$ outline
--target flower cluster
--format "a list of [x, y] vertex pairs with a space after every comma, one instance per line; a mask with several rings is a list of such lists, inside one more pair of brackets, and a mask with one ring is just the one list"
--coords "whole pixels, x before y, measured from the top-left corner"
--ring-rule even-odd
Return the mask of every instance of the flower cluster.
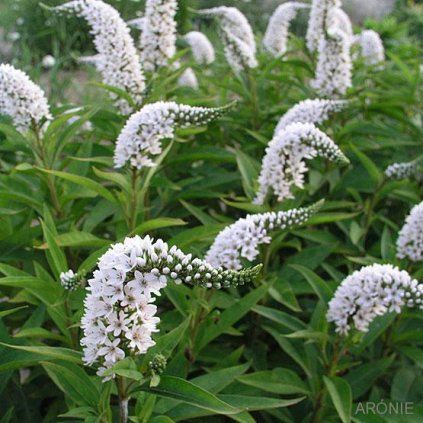
[[146, 0], [145, 14], [143, 18], [142, 29], [140, 40], [141, 57], [144, 68], [148, 71], [153, 72], [159, 68], [167, 65], [169, 61], [176, 53], [176, 24], [175, 17], [177, 10], [177, 0]]
[[40, 127], [44, 120], [49, 120], [51, 117], [47, 100], [45, 94], [40, 87], [33, 83], [25, 73], [8, 64], [0, 64], [0, 114], [6, 115], [12, 118], [13, 123], [17, 130], [23, 132], [27, 130], [34, 124]]
[[197, 90], [199, 86], [198, 80], [195, 74], [195, 73], [191, 67], [190, 67], [186, 69], [185, 70], [178, 79], [178, 85], [184, 87], [188, 87]]
[[183, 38], [187, 43], [190, 47], [195, 61], [198, 64], [211, 64], [215, 59], [215, 52], [213, 46], [210, 42], [206, 35], [198, 31], [191, 31], [183, 36]]
[[309, 21], [307, 30], [306, 39], [308, 49], [312, 52], [318, 50], [322, 38], [324, 38], [326, 32], [329, 27], [329, 20], [333, 19], [331, 16], [331, 11], [336, 8], [340, 8], [341, 2], [340, 0], [313, 0], [312, 3]]
[[402, 306], [412, 307], [417, 306], [422, 308], [423, 284], [419, 284], [417, 280], [411, 278], [407, 272], [390, 265], [375, 264], [363, 268], [347, 277], [338, 288], [329, 304], [327, 316], [328, 321], [335, 323], [337, 332], [346, 336], [354, 326], [358, 330], [364, 332], [368, 331], [369, 325], [377, 316], [390, 312], [400, 313]]
[[266, 149], [266, 153], [263, 159], [261, 170], [258, 181], [259, 183], [259, 189], [254, 202], [257, 204], [263, 204], [270, 188], [277, 197], [278, 201], [293, 197], [291, 190], [294, 185], [302, 189], [304, 185], [304, 175], [308, 170], [304, 159], [311, 159], [317, 156], [323, 157], [341, 164], [348, 163], [348, 160], [332, 139], [331, 139], [314, 125], [310, 123], [293, 123], [283, 130], [276, 133]]
[[[128, 27], [114, 8], [100, 0], [74, 0], [52, 9], [61, 13], [74, 13], [87, 21], [91, 28], [91, 33], [94, 37], [94, 44], [98, 53], [93, 62], [97, 70], [102, 76], [104, 83], [121, 89], [128, 92], [136, 104], [141, 104], [145, 87], [144, 76], [136, 49]], [[129, 114], [132, 110], [131, 106], [123, 99], [118, 99], [116, 103], [122, 113]], [[113, 98], [117, 97], [112, 93]]]
[[385, 55], [383, 43], [378, 33], [372, 30], [365, 30], [355, 37], [355, 44], [358, 44], [360, 49], [361, 55], [366, 65], [376, 65], [385, 60]]
[[422, 160], [420, 158], [410, 162], [394, 163], [388, 166], [385, 170], [385, 176], [389, 179], [394, 179], [399, 180], [414, 177], [418, 177], [421, 173], [421, 164]]
[[328, 20], [328, 29], [333, 27], [337, 28], [345, 33], [345, 34], [349, 39], [351, 43], [354, 37], [352, 23], [349, 17], [344, 10], [339, 7], [334, 7], [329, 11]]
[[348, 104], [348, 101], [342, 100], [318, 99], [308, 99], [298, 103], [286, 112], [280, 119], [275, 130], [275, 134], [280, 131], [285, 129], [289, 125], [293, 123], [308, 123], [321, 124], [329, 118], [330, 114], [338, 112], [345, 108]]
[[184, 128], [195, 125], [203, 125], [219, 117], [229, 109], [226, 107], [216, 108], [194, 107], [186, 105], [182, 105], [172, 102], [156, 102], [145, 106], [138, 112], [134, 114], [128, 119], [117, 140], [114, 157], [115, 168], [123, 167], [127, 161], [130, 161], [130, 165], [135, 168], [140, 169], [144, 167], [154, 167], [154, 161], [149, 157], [160, 154], [162, 150], [160, 141], [165, 138], [173, 138], [176, 127]]
[[252, 29], [247, 19], [237, 8], [222, 6], [209, 9], [204, 9], [197, 12], [203, 15], [218, 18], [220, 23], [220, 28], [221, 38], [224, 45], [224, 50], [227, 61], [235, 73], [237, 73], [248, 68], [253, 68], [257, 66], [256, 55], [256, 46]]
[[322, 201], [306, 208], [291, 209], [287, 211], [271, 212], [249, 215], [240, 219], [223, 230], [218, 234], [206, 255], [205, 260], [215, 267], [220, 266], [229, 269], [238, 270], [242, 268], [241, 257], [251, 262], [258, 256], [259, 252], [258, 247], [262, 244], [270, 243], [271, 239], [270, 232], [276, 230], [285, 230], [302, 225], [320, 208]]
[[275, 57], [283, 56], [287, 49], [289, 23], [296, 17], [297, 13], [300, 9], [308, 8], [309, 5], [299, 2], [293, 1], [289, 1], [278, 6], [274, 13], [270, 18], [263, 40], [264, 47]]
[[413, 207], [409, 215], [406, 219], [405, 223], [400, 232], [397, 242], [397, 257], [401, 259], [406, 258], [415, 262], [423, 260], [423, 201], [421, 203]]
[[332, 27], [327, 33], [326, 37], [320, 38], [318, 53], [318, 60], [316, 70], [315, 79], [311, 81], [311, 86], [317, 91], [320, 96], [333, 98], [345, 95], [348, 88], [352, 86], [352, 65], [350, 53], [351, 39], [345, 32], [336, 27]]
[[209, 288], [217, 288], [233, 286], [249, 282], [257, 276], [260, 266], [238, 272], [213, 268], [209, 263], [185, 254], [175, 246], [169, 248], [167, 244], [160, 239], [155, 241], [149, 237], [141, 238], [137, 236], [114, 245], [99, 259], [98, 268], [89, 281], [89, 293], [84, 301], [85, 311], [81, 324], [84, 334], [81, 343], [84, 349], [84, 362], [88, 365], [101, 364], [97, 374], [101, 376], [118, 361], [122, 360], [130, 354], [143, 354], [156, 343], [152, 340], [152, 334], [158, 331], [157, 326], [160, 321], [157, 315], [157, 306], [153, 303], [170, 279], [178, 284], [183, 282]]
[[68, 271], [60, 273], [60, 280], [61, 284], [65, 290], [72, 291], [76, 290], [77, 288], [81, 286], [81, 283], [84, 279], [83, 275], [78, 273], [74, 273], [73, 270], [68, 270]]

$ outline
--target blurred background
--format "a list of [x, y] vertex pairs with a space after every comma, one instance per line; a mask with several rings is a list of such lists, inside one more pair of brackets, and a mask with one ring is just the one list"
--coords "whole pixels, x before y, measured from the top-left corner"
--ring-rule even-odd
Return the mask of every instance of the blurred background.
[[[47, 92], [68, 100], [80, 100], [81, 96], [88, 96], [90, 91], [85, 88], [85, 81], [95, 78], [95, 73], [90, 67], [78, 65], [77, 58], [83, 55], [90, 55], [94, 51], [90, 34], [83, 20], [73, 17], [68, 18], [57, 16], [53, 13], [42, 8], [38, 0], [0, 0], [0, 62], [10, 62], [27, 72], [42, 85]], [[377, 30], [383, 38], [389, 39], [393, 31], [398, 38], [398, 31], [405, 31], [414, 38], [416, 43], [421, 43], [423, 39], [423, 0], [343, 0], [343, 6], [354, 23], [359, 23], [365, 27]], [[286, 0], [179, 0], [178, 25], [178, 32], [182, 34], [196, 28], [206, 33], [213, 41], [217, 36], [214, 25], [209, 21], [198, 21], [188, 8], [203, 8], [223, 5], [236, 7], [243, 11], [251, 22], [258, 40], [264, 32], [269, 18], [277, 6]], [[126, 21], [142, 15], [146, 0], [105, 0], [119, 11]], [[302, 13], [290, 30], [300, 36], [305, 33], [307, 21], [307, 13]], [[65, 0], [42, 0], [46, 5], [51, 6], [65, 3]], [[139, 34], [134, 28], [133, 35], [137, 41]], [[308, 3], [312, 0], [302, 0]], [[400, 24], [407, 21], [407, 25]]]

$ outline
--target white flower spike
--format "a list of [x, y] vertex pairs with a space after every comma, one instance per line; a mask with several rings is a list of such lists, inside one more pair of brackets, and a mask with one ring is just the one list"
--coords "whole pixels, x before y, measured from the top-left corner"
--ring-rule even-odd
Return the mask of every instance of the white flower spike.
[[352, 86], [352, 65], [350, 53], [351, 40], [343, 31], [336, 27], [332, 27], [320, 40], [318, 52], [318, 59], [315, 76], [315, 79], [311, 81], [311, 85], [317, 92], [319, 96], [333, 98], [338, 98], [345, 95], [348, 88]]
[[198, 80], [193, 69], [189, 67], [189, 68], [185, 69], [185, 70], [178, 79], [178, 85], [184, 87], [192, 88], [192, 89], [196, 90], [200, 87], [199, 86]]
[[199, 14], [211, 17], [215, 17], [219, 20], [220, 26], [220, 33], [224, 48], [226, 58], [229, 64], [235, 73], [239, 73], [243, 70], [256, 67], [257, 63], [255, 55], [256, 53], [256, 45], [253, 32], [247, 19], [237, 8], [222, 6], [209, 9], [205, 9], [198, 11]]
[[307, 47], [312, 52], [318, 50], [321, 38], [324, 37], [325, 33], [329, 27], [331, 16], [331, 11], [336, 8], [340, 8], [341, 4], [341, 0], [313, 0], [312, 3], [306, 37]]
[[187, 43], [190, 47], [195, 61], [198, 64], [202, 64], [207, 65], [212, 63], [215, 59], [215, 52], [213, 46], [210, 42], [208, 38], [203, 33], [196, 31], [191, 31], [183, 36], [183, 38]]
[[423, 284], [419, 284], [417, 280], [411, 278], [407, 272], [391, 265], [374, 264], [363, 268], [347, 277], [341, 284], [336, 291], [333, 298], [329, 303], [327, 318], [329, 322], [335, 322], [337, 332], [345, 336], [355, 327], [358, 331], [367, 332], [370, 324], [377, 316], [390, 312], [400, 313], [402, 307], [417, 307], [422, 308]]
[[143, 65], [146, 71], [153, 72], [160, 68], [168, 65], [169, 61], [176, 53], [176, 24], [175, 17], [178, 6], [176, 0], [147, 0], [142, 25], [140, 40], [141, 57]]
[[355, 37], [355, 44], [359, 45], [360, 52], [365, 64], [368, 65], [377, 65], [385, 60], [385, 53], [383, 43], [378, 33], [372, 30], [365, 30]]
[[139, 111], [131, 116], [126, 123], [117, 140], [114, 157], [115, 167], [119, 168], [124, 166], [126, 162], [130, 162], [131, 166], [138, 169], [154, 166], [154, 162], [151, 156], [159, 155], [162, 151], [161, 140], [167, 138], [173, 138], [176, 127], [185, 128], [196, 125], [203, 125], [219, 117], [225, 113], [230, 106], [217, 108], [194, 107], [186, 105], [182, 105], [172, 102], [156, 102], [145, 106]]
[[388, 166], [384, 172], [387, 179], [391, 179], [398, 180], [409, 178], [414, 178], [418, 179], [422, 174], [422, 158], [417, 159], [410, 162], [394, 163]]
[[421, 203], [413, 207], [409, 215], [406, 219], [405, 223], [400, 232], [397, 242], [397, 257], [401, 259], [406, 258], [414, 262], [423, 261], [423, 201]]
[[105, 371], [129, 355], [137, 355], [146, 353], [148, 349], [155, 345], [152, 334], [159, 331], [157, 327], [160, 321], [154, 301], [170, 280], [178, 284], [183, 282], [208, 288], [217, 288], [234, 286], [250, 282], [259, 274], [260, 266], [238, 272], [214, 268], [208, 263], [185, 254], [174, 246], [170, 248], [160, 239], [155, 241], [149, 237], [141, 238], [137, 236], [132, 238], [126, 238], [123, 243], [114, 244], [99, 260], [98, 267], [89, 281], [88, 294], [84, 302], [85, 310], [81, 323], [84, 335], [81, 341], [84, 351], [84, 361], [86, 365], [100, 364], [97, 375], [104, 376], [105, 381], [114, 375], [104, 375]]
[[316, 99], [308, 99], [298, 103], [287, 111], [280, 119], [275, 130], [275, 134], [284, 129], [292, 123], [307, 123], [320, 124], [327, 120], [332, 113], [340, 112], [342, 110], [348, 105], [348, 101], [342, 100]]
[[288, 31], [290, 23], [296, 16], [299, 10], [309, 8], [309, 5], [304, 3], [293, 1], [289, 1], [278, 6], [270, 18], [263, 40], [264, 47], [275, 57], [280, 57], [287, 51], [288, 37]]
[[271, 190], [279, 202], [285, 199], [293, 198], [292, 189], [295, 186], [302, 189], [304, 185], [304, 174], [309, 170], [304, 160], [314, 158], [320, 156], [340, 164], [346, 164], [349, 162], [337, 145], [324, 133], [311, 123], [294, 123], [285, 128], [285, 130], [279, 131], [269, 143], [264, 157], [262, 163], [261, 171], [258, 179], [259, 187], [254, 203], [259, 204], [263, 204], [269, 192]]
[[215, 267], [220, 266], [228, 269], [237, 270], [242, 269], [241, 259], [243, 258], [249, 261], [255, 260], [259, 253], [258, 247], [262, 244], [267, 244], [271, 242], [271, 232], [279, 230], [287, 230], [304, 224], [312, 215], [318, 211], [323, 202], [319, 202], [309, 207], [305, 208], [292, 209], [287, 211], [271, 212], [248, 215], [244, 218], [242, 218], [227, 227], [218, 234], [206, 255], [205, 260]]
[[34, 123], [39, 129], [45, 119], [47, 122], [51, 117], [48, 103], [45, 94], [41, 88], [30, 80], [30, 79], [23, 71], [19, 70], [8, 64], [0, 64], [0, 114], [10, 116], [14, 125], [18, 131], [23, 132], [27, 131]]
[[[145, 88], [144, 75], [136, 49], [128, 27], [114, 8], [100, 0], [74, 0], [51, 9], [57, 12], [62, 13], [73, 13], [87, 21], [91, 28], [90, 32], [94, 37], [94, 44], [98, 53], [93, 61], [105, 84], [127, 91], [137, 105], [141, 104]], [[133, 108], [123, 99], [119, 99], [115, 102], [122, 114], [129, 114]]]

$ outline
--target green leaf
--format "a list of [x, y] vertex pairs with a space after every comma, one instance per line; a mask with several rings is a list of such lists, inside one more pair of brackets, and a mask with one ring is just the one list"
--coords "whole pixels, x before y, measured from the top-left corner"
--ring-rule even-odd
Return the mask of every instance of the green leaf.
[[230, 329], [232, 325], [242, 318], [246, 314], [250, 311], [251, 307], [255, 305], [266, 293], [269, 288], [265, 285], [264, 285], [252, 291], [227, 309], [221, 314], [219, 321], [215, 324], [207, 325], [198, 343], [194, 348], [199, 351], [221, 334]]
[[311, 270], [303, 266], [299, 265], [292, 264], [289, 266], [301, 273], [308, 282], [314, 291], [318, 296], [323, 303], [326, 304], [329, 302], [333, 295], [332, 291], [328, 284], [323, 280], [315, 273]]
[[375, 163], [365, 154], [358, 150], [354, 145], [350, 144], [350, 147], [361, 163], [368, 173], [371, 179], [374, 183], [375, 184], [380, 184], [383, 179], [383, 175], [379, 170]]
[[41, 362], [41, 364], [48, 374], [49, 376], [59, 388], [63, 392], [71, 398], [77, 405], [90, 406], [96, 408], [98, 404], [100, 393], [95, 385], [88, 376], [83, 369], [76, 365], [71, 363], [59, 363]]
[[112, 203], [116, 203], [117, 201], [116, 199], [110, 191], [102, 185], [89, 178], [65, 172], [40, 168], [36, 168], [45, 173], [51, 174], [58, 177], [84, 187], [93, 192], [101, 196], [106, 199]]
[[29, 306], [22, 306], [14, 308], [8, 310], [0, 311], [0, 318], [2, 318], [14, 313], [20, 310], [27, 308]]
[[43, 229], [44, 236], [48, 246], [48, 252], [51, 259], [51, 263], [52, 269], [55, 273], [56, 277], [59, 277], [60, 273], [68, 270], [68, 266], [64, 252], [58, 246], [54, 236], [54, 232], [48, 227], [44, 221], [40, 221]]
[[327, 389], [329, 393], [329, 395], [342, 422], [343, 423], [351, 423], [352, 403], [352, 394], [350, 385], [344, 379], [337, 377], [331, 377], [331, 378], [324, 376], [324, 382]]
[[176, 218], [164, 217], [152, 219], [142, 223], [135, 228], [131, 233], [131, 235], [142, 235], [151, 231], [167, 227], [180, 226], [186, 225], [187, 223], [181, 219]]
[[250, 411], [263, 410], [277, 408], [288, 407], [296, 404], [302, 401], [305, 398], [303, 397], [291, 399], [283, 399], [266, 397], [243, 395], [221, 394], [217, 397], [228, 403], [235, 407], [237, 407], [246, 411]]
[[255, 195], [254, 183], [258, 176], [258, 170], [259, 166], [253, 159], [238, 149], [235, 151], [238, 168], [242, 177], [242, 182], [244, 191], [248, 198], [252, 199]]
[[143, 388], [148, 392], [152, 392], [160, 396], [170, 398], [202, 408], [213, 412], [217, 414], [229, 415], [238, 413], [242, 410], [235, 408], [221, 400], [211, 393], [190, 382], [180, 378], [171, 376], [161, 376], [160, 383], [157, 387]]
[[309, 394], [307, 387], [297, 374], [291, 370], [282, 368], [277, 368], [270, 370], [257, 372], [243, 375], [237, 378], [238, 381], [246, 385], [255, 387], [264, 391], [279, 394]]

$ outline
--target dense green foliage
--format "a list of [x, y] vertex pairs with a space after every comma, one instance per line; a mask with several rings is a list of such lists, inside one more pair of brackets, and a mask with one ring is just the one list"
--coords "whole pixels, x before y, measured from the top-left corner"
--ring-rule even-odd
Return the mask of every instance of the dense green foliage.
[[[217, 41], [217, 61], [205, 69], [188, 60], [183, 64], [195, 70], [201, 87], [198, 91], [176, 86], [181, 70], [163, 69], [153, 78], [145, 103], [168, 99], [184, 104], [217, 107], [236, 101], [236, 105], [223, 117], [205, 127], [178, 130], [174, 141], [167, 142], [158, 167], [145, 171], [132, 187], [131, 171], [113, 169], [114, 143], [126, 119], [114, 108], [101, 84], [91, 87], [99, 98], [71, 114], [64, 112], [82, 104], [54, 104], [54, 99], [61, 98], [57, 85], [50, 94], [54, 120], [44, 137], [44, 152], [39, 154], [36, 137], [31, 133], [26, 137], [15, 130], [8, 119], [1, 117], [0, 132], [0, 422], [112, 421], [117, 415], [116, 388], [113, 382], [102, 383], [91, 368], [82, 366], [79, 342], [85, 290], [65, 291], [59, 283], [59, 273], [71, 269], [91, 274], [99, 257], [114, 243], [129, 235], [150, 235], [202, 258], [221, 229], [248, 213], [303, 207], [325, 198], [324, 207], [303, 227], [287, 232], [276, 232], [271, 243], [263, 247], [257, 263], [265, 264], [256, 284], [216, 291], [169, 284], [158, 302], [161, 321], [156, 344], [145, 357], [124, 361], [116, 372], [130, 381], [132, 395], [128, 414], [134, 422], [169, 423], [173, 421], [306, 422], [368, 422], [421, 422], [423, 417], [423, 393], [422, 312], [407, 309], [399, 316], [388, 314], [376, 319], [367, 334], [340, 338], [326, 319], [327, 305], [340, 281], [364, 264], [394, 263], [422, 281], [423, 267], [395, 258], [395, 239], [410, 209], [422, 200], [422, 184], [411, 180], [387, 181], [382, 171], [393, 162], [411, 161], [422, 153], [422, 96], [421, 49], [415, 38], [420, 26], [416, 19], [410, 28], [408, 12], [399, 11], [400, 22], [394, 15], [372, 25], [383, 37], [387, 58], [382, 69], [355, 61], [353, 87], [346, 96], [352, 103], [321, 126], [352, 162], [343, 168], [320, 159], [312, 160], [305, 189], [295, 191], [295, 199], [259, 206], [252, 204], [262, 157], [280, 116], [300, 100], [316, 97], [307, 80], [314, 76], [315, 58], [308, 54], [301, 37], [291, 36], [289, 53], [282, 59], [271, 59], [261, 48], [258, 54], [259, 66], [237, 77], [230, 70]], [[413, 416], [381, 416], [353, 414], [361, 401], [413, 402]], [[87, 41], [86, 28], [56, 17], [61, 23], [54, 52], [77, 50]], [[160, 352], [168, 361], [162, 376], [148, 370], [148, 363]], [[135, 191], [139, 208], [134, 222], [131, 218], [130, 207]], [[34, 27], [34, 40], [23, 40], [30, 50], [36, 37], [43, 37], [43, 29]], [[72, 124], [66, 123], [72, 115], [78, 117]], [[118, 9], [128, 2], [115, 2]], [[190, 22], [197, 18], [187, 12]], [[92, 129], [83, 127], [90, 120]]]

